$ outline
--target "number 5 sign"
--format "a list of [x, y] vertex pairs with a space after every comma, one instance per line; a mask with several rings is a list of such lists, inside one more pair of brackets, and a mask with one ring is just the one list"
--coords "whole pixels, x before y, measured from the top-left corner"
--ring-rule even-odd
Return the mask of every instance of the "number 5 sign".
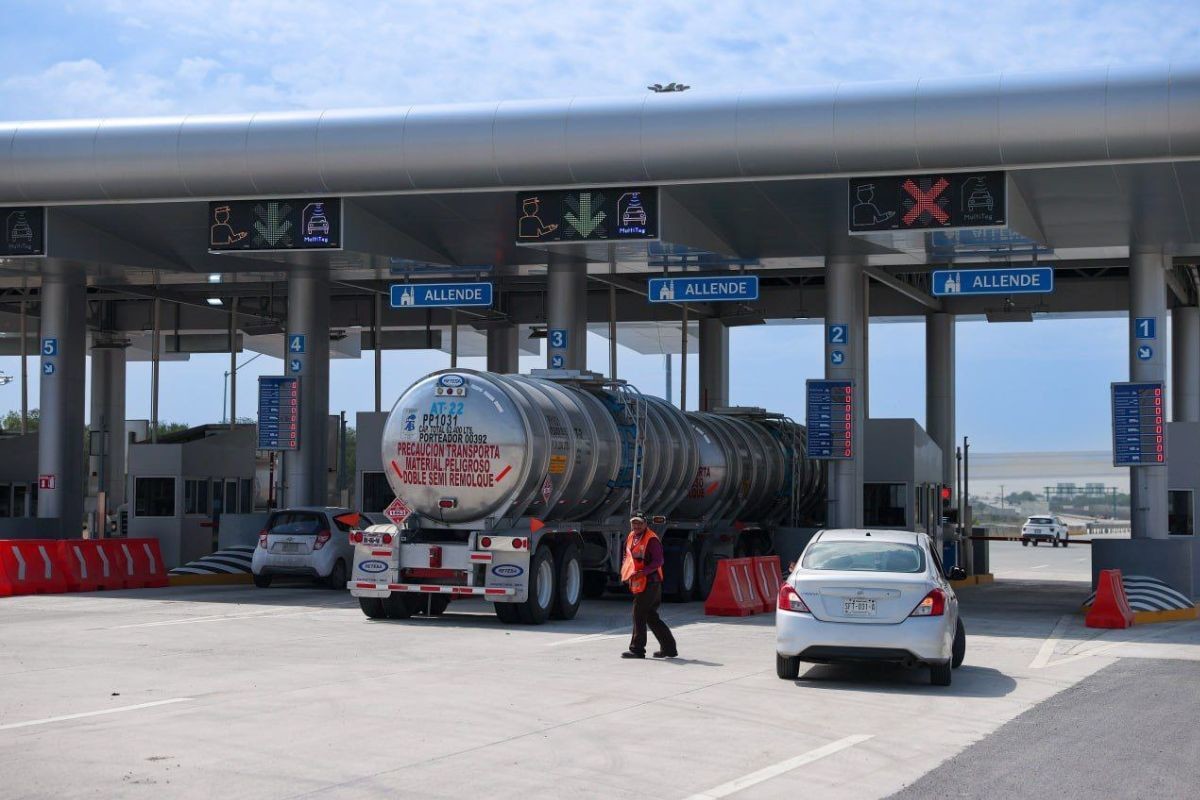
[[44, 338], [42, 341], [41, 356], [57, 356], [59, 350], [57, 338]]

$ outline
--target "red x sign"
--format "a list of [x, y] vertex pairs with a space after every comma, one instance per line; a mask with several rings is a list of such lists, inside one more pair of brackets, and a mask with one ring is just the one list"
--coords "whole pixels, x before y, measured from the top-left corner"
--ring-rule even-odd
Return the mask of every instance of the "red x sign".
[[913, 198], [914, 204], [905, 214], [902, 219], [903, 224], [911, 225], [919, 219], [921, 215], [927, 213], [939, 223], [944, 224], [949, 223], [949, 214], [940, 204], [939, 197], [949, 186], [949, 182], [944, 178], [939, 178], [928, 191], [924, 191], [911, 179], [905, 180], [901, 187]]

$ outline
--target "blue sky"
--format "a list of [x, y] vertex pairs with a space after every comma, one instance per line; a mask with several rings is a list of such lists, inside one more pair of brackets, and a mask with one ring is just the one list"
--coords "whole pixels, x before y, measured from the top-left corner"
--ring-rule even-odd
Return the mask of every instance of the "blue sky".
[[[0, 120], [276, 110], [630, 93], [656, 81], [684, 80], [699, 91], [1136, 63], [1191, 59], [1200, 27], [1200, 5], [1194, 2], [833, 2], [665, 2], [617, 4], [480, 0], [413, 2], [90, 0], [71, 2], [0, 0]], [[958, 428], [983, 452], [1108, 448], [1108, 383], [1128, 374], [1124, 318], [1001, 325], [962, 321], [958, 329]], [[803, 379], [822, 374], [819, 326], [736, 328], [731, 335], [733, 402], [773, 407], [800, 417]], [[924, 335], [921, 323], [872, 326], [871, 415], [924, 418]], [[161, 418], [196, 423], [220, 418], [225, 356], [198, 356], [191, 363], [162, 365]], [[331, 411], [370, 410], [371, 357], [332, 363]], [[449, 364], [444, 353], [394, 352], [385, 355], [385, 404], [421, 373]], [[649, 392], [663, 393], [662, 358], [622, 350], [620, 373]], [[131, 364], [128, 385], [128, 417], [149, 416], [149, 366]], [[240, 373], [241, 413], [251, 409], [257, 375], [278, 372], [281, 363], [263, 356]], [[608, 363], [604, 341], [591, 336], [589, 362], [602, 371]], [[20, 407], [17, 382], [0, 387], [0, 409]], [[17, 359], [0, 358], [0, 370], [15, 375]], [[522, 369], [541, 365], [533, 358], [522, 360]]]

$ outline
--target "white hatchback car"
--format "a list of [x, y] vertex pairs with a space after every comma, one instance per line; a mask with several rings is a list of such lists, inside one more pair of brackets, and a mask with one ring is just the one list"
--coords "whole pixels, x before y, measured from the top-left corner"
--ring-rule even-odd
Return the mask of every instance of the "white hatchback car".
[[313, 506], [283, 509], [272, 512], [259, 536], [252, 558], [252, 573], [255, 586], [267, 589], [275, 576], [298, 576], [316, 578], [330, 588], [345, 591], [354, 555], [354, 547], [349, 540], [350, 531], [364, 522], [361, 515], [349, 509]]
[[777, 675], [785, 680], [798, 678], [800, 662], [880, 661], [929, 666], [932, 684], [950, 686], [953, 668], [960, 666], [965, 654], [965, 629], [959, 617], [958, 601], [948, 580], [964, 577], [957, 566], [945, 575], [927, 534], [889, 530], [833, 529], [819, 531], [807, 545], [796, 567], [779, 591], [776, 618]]

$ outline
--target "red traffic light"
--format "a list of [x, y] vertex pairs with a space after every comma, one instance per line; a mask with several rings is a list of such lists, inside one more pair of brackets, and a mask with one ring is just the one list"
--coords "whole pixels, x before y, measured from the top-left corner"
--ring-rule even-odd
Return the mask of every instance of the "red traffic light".
[[952, 489], [948, 486], [941, 486], [941, 500], [951, 500]]

